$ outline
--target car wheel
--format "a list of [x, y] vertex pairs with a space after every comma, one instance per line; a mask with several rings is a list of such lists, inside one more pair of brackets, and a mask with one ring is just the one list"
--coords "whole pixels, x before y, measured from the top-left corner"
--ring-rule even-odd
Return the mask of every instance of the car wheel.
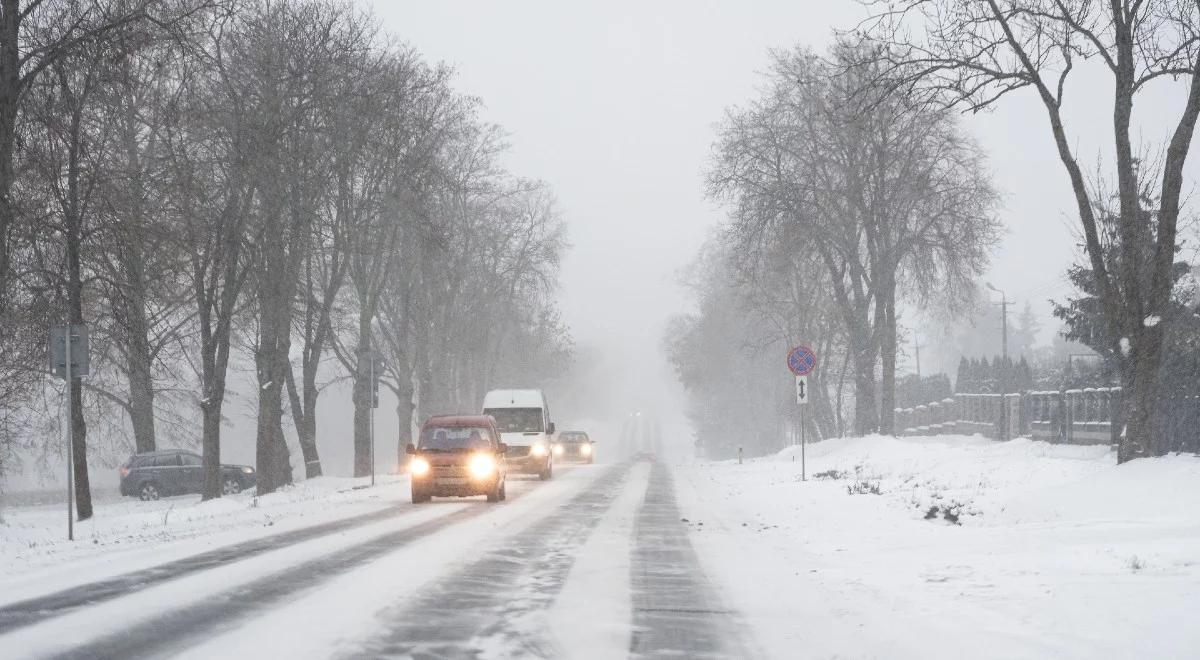
[[551, 479], [552, 475], [552, 464], [548, 464], [544, 470], [539, 473], [539, 479], [543, 481]]
[[506, 500], [506, 479], [501, 481], [499, 492], [499, 499], [502, 501]]
[[418, 504], [422, 503], [429, 502], [431, 498], [431, 496], [422, 493], [414, 488], [411, 492], [411, 502], [414, 504]]
[[222, 488], [222, 493], [225, 495], [232, 495], [240, 493], [242, 489], [240, 482], [233, 478], [227, 478], [223, 481]]
[[500, 501], [501, 497], [501, 488], [498, 483], [491, 491], [486, 494], [487, 502], [494, 503]]
[[152, 482], [147, 482], [142, 485], [139, 491], [139, 496], [142, 501], [147, 501], [158, 500], [160, 497], [160, 493], [157, 485]]

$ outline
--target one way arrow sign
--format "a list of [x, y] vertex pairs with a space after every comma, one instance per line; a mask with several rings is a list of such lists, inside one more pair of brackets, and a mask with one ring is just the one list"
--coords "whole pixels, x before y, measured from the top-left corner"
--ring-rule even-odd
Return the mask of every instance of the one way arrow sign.
[[796, 399], [798, 404], [803, 405], [808, 404], [809, 394], [807, 384], [808, 376], [804, 375], [798, 375], [795, 377], [796, 381]]

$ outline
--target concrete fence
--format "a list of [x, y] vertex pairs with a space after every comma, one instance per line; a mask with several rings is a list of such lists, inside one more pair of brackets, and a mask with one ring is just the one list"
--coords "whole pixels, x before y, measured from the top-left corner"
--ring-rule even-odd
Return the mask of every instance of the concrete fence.
[[896, 425], [901, 435], [978, 434], [995, 439], [1007, 439], [1023, 436], [1054, 442], [1077, 444], [1115, 444], [1117, 437], [1113, 420], [1119, 405], [1120, 388], [1100, 388], [1079, 390], [1027, 392], [1004, 394], [959, 394], [944, 400], [912, 408], [896, 409]]

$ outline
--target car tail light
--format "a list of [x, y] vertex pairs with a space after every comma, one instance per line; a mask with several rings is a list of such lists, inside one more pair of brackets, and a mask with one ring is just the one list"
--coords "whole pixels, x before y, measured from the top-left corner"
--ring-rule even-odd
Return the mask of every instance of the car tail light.
[[119, 467], [119, 473], [122, 478], [124, 478], [128, 476], [130, 472], [129, 468], [125, 466]]

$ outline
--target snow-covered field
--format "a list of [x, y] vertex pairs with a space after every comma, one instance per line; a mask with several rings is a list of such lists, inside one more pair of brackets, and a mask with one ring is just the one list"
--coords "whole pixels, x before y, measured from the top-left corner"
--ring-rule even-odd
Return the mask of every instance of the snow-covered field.
[[825, 441], [807, 448], [808, 481], [802, 483], [799, 447], [741, 465], [733, 461], [680, 467], [677, 480], [681, 512], [694, 530], [692, 538], [707, 571], [752, 627], [761, 645], [777, 657], [900, 658], [1026, 657], [1083, 658], [1200, 657], [1200, 628], [1194, 621], [1200, 606], [1200, 459], [1189, 455], [1143, 460], [1118, 467], [1107, 448], [1050, 445], [1022, 439], [1001, 443], [974, 437], [899, 438], [874, 437]]

